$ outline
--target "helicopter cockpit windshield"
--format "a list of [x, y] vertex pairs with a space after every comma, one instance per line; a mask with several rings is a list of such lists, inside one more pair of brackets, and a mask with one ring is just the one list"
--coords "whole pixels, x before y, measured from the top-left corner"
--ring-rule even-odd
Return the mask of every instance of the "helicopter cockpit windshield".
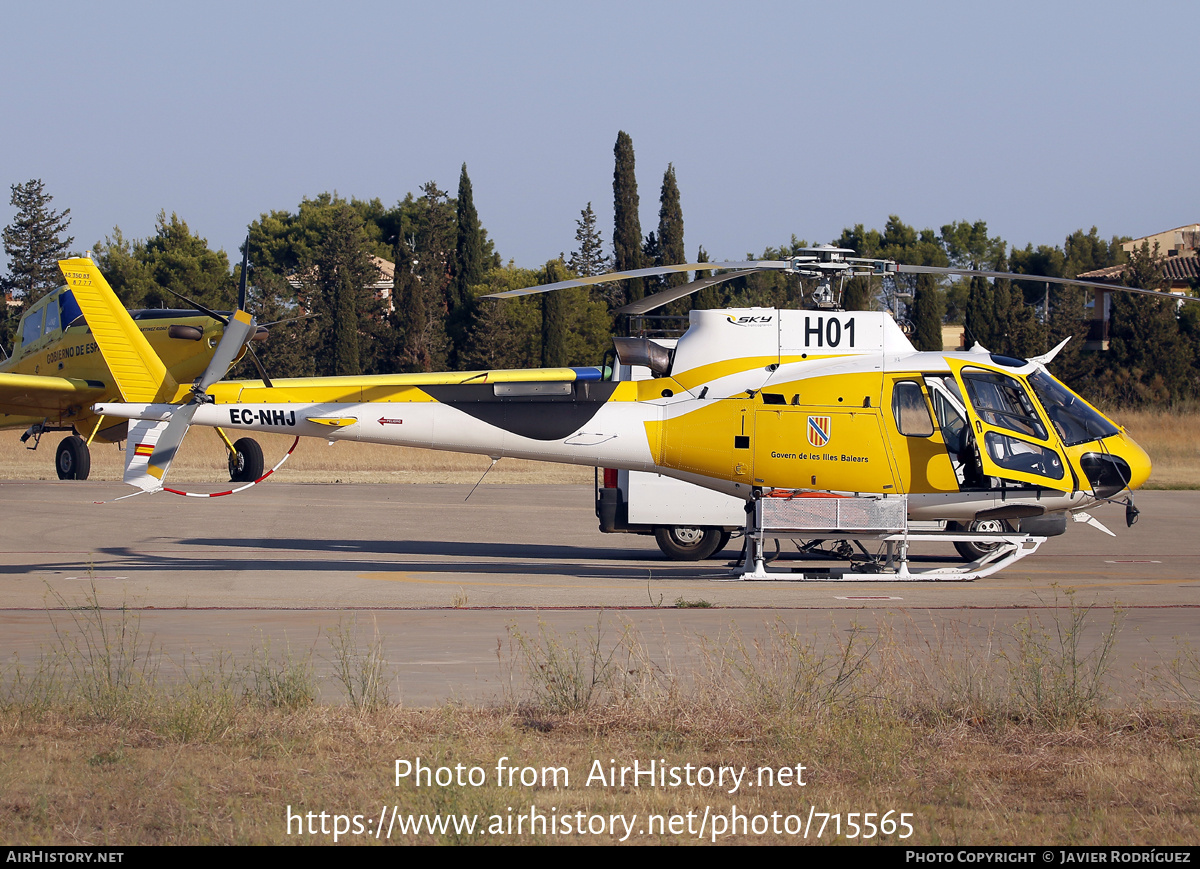
[[1117, 427], [1087, 404], [1068, 388], [1044, 370], [1039, 370], [1028, 376], [1028, 380], [1036, 395], [1065, 445], [1072, 446], [1109, 437], [1118, 433]]

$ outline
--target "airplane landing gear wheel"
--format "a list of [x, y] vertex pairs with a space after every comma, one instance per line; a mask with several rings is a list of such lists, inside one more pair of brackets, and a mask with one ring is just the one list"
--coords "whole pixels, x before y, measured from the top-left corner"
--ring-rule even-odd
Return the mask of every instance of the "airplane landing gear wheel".
[[[1012, 530], [1005, 521], [997, 519], [977, 520], [970, 523], [951, 523], [951, 530], [986, 533], [1007, 533]], [[980, 543], [973, 541], [955, 541], [953, 545], [965, 561], [969, 562], [977, 560], [996, 550], [1002, 544], [994, 543]]]
[[86, 480], [90, 472], [90, 452], [86, 443], [82, 438], [73, 435], [64, 439], [58, 446], [56, 456], [56, 467], [58, 478], [62, 480]]
[[253, 482], [262, 476], [264, 468], [263, 452], [259, 443], [251, 438], [241, 438], [234, 443], [234, 452], [229, 455], [229, 470], [231, 482]]
[[707, 558], [716, 552], [724, 534], [720, 529], [709, 527], [675, 527], [657, 526], [655, 530], [655, 538], [659, 547], [669, 559], [683, 561], [693, 561]]

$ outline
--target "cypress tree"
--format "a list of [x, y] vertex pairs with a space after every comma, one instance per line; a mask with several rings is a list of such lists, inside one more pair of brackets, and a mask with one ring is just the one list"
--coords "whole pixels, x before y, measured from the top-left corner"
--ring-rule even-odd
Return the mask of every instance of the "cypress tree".
[[995, 350], [997, 332], [995, 316], [995, 305], [992, 287], [986, 278], [976, 276], [971, 278], [967, 304], [964, 314], [964, 323], [967, 334], [967, 342], [968, 346], [978, 343], [990, 350]]
[[856, 277], [848, 280], [844, 288], [842, 302], [843, 309], [849, 311], [863, 311], [874, 310], [874, 295], [869, 277]]
[[[639, 209], [639, 201], [635, 171], [635, 160], [631, 137], [623, 131], [619, 131], [614, 151], [615, 163], [613, 187], [614, 195], [614, 228], [613, 241], [614, 255], [613, 262], [615, 271], [625, 271], [644, 267]], [[624, 297], [632, 301], [644, 297], [644, 286], [640, 278], [623, 282], [625, 293]]]
[[485, 271], [484, 256], [484, 234], [473, 199], [473, 191], [465, 163], [462, 163], [458, 189], [456, 212], [456, 245], [452, 280], [447, 292], [446, 332], [450, 342], [450, 365], [456, 368], [460, 365], [459, 358], [462, 354], [476, 304], [469, 287], [481, 282]]
[[943, 314], [943, 303], [932, 275], [918, 275], [912, 309], [913, 331], [912, 342], [919, 351], [938, 351], [942, 349], [943, 343], [941, 330]]
[[347, 204], [342, 203], [334, 208], [310, 273], [317, 283], [320, 309], [329, 320], [324, 326], [324, 373], [337, 376], [357, 375], [363, 373], [361, 335], [371, 332], [370, 319], [380, 313], [371, 285], [378, 280], [378, 270], [370, 258], [368, 241], [361, 219]]
[[[721, 307], [721, 292], [719, 284], [704, 288], [697, 294], [695, 303], [693, 307], [704, 310], [716, 309]], [[706, 263], [711, 261], [709, 255], [703, 246], [699, 246], [696, 262]], [[699, 280], [713, 275], [713, 270], [698, 270], [695, 274], [695, 279]]]
[[4, 290], [23, 295], [27, 305], [34, 302], [47, 292], [61, 285], [64, 281], [56, 261], [65, 257], [74, 237], [62, 238], [70, 223], [70, 209], [57, 213], [49, 207], [53, 197], [46, 193], [41, 179], [33, 179], [23, 184], [12, 185], [10, 203], [17, 211], [14, 222], [3, 229], [3, 244], [9, 259], [9, 275], [1, 281]]
[[[550, 292], [540, 293], [542, 306], [542, 367], [563, 367], [567, 365], [567, 310], [566, 299], [562, 292]], [[565, 266], [561, 259], [548, 261], [541, 275], [540, 284], [554, 283], [566, 279]]]
[[[1025, 296], [1019, 287], [1014, 287], [1010, 279], [994, 279], [994, 304], [997, 322], [1002, 327], [1002, 338], [993, 349], [1001, 353], [1020, 358], [1026, 358], [1046, 352], [1049, 348], [1046, 343], [1047, 333], [1046, 327], [1038, 321], [1034, 307], [1025, 303]], [[1009, 272], [1009, 261], [1002, 251], [991, 268], [995, 271]]]
[[[669, 164], [663, 178], [660, 196], [658, 239], [659, 257], [657, 265], [669, 265], [682, 263], [686, 261], [684, 246], [684, 226], [678, 185], [673, 164]], [[664, 275], [664, 282], [667, 287], [680, 286], [688, 281], [687, 272]]]

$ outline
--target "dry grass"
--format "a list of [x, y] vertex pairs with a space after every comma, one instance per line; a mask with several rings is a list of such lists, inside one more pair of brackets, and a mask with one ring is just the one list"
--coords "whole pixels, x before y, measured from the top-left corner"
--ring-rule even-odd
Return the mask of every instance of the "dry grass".
[[[368, 821], [393, 804], [404, 814], [469, 815], [505, 820], [536, 806], [544, 814], [635, 815], [643, 828], [648, 815], [693, 815], [694, 829], [705, 812], [806, 817], [810, 803], [819, 812], [842, 812], [843, 833], [849, 812], [909, 812], [914, 834], [902, 842], [896, 835], [871, 840], [910, 845], [1195, 844], [1195, 758], [1180, 750], [1178, 739], [1197, 736], [1194, 724], [1170, 718], [1113, 720], [1112, 727], [1093, 726], [1053, 735], [1032, 727], [1013, 727], [1001, 737], [973, 727], [931, 730], [894, 717], [865, 714], [828, 721], [805, 720], [804, 732], [785, 732], [719, 708], [684, 710], [670, 723], [608, 709], [586, 715], [534, 715], [508, 710], [453, 707], [356, 713], [344, 708], [315, 707], [298, 712], [262, 711], [237, 717], [219, 738], [184, 742], [144, 730], [50, 715], [14, 734], [4, 714], [0, 723], [11, 736], [0, 747], [5, 786], [0, 794], [1, 839], [7, 844], [232, 844], [333, 843], [333, 835], [288, 834], [287, 813], [362, 814]], [[745, 788], [732, 795], [719, 788], [585, 786], [594, 761], [628, 766], [635, 759], [682, 765], [749, 765], [752, 779], [760, 767], [791, 768], [803, 764], [806, 787]], [[420, 758], [429, 766], [479, 766], [488, 778], [484, 788], [394, 785], [395, 760]], [[520, 835], [393, 834], [393, 843], [613, 843], [620, 836], [531, 834]], [[503, 756], [513, 765], [566, 768], [569, 783], [558, 787], [495, 787], [495, 768]], [[738, 832], [718, 842], [777, 844], [802, 842], [801, 836]], [[633, 835], [637, 843], [712, 841], [711, 829], [702, 837], [684, 834]], [[372, 843], [372, 836], [341, 836], [341, 842]], [[840, 841], [831, 832], [809, 843]]]
[[[484, 456], [352, 442], [339, 442], [331, 446], [325, 440], [302, 438], [295, 452], [279, 472], [279, 479], [291, 482], [476, 483], [492, 463]], [[190, 431], [170, 472], [174, 482], [228, 482], [226, 448], [212, 429], [198, 427]], [[36, 452], [24, 448], [17, 432], [0, 432], [0, 479], [56, 479], [54, 464], [56, 447], [64, 434], [47, 434]], [[500, 483], [592, 483], [593, 468], [503, 458], [487, 475], [483, 484]], [[121, 480], [124, 466], [124, 451], [112, 444], [94, 443], [91, 449], [91, 480]], [[276, 464], [292, 444], [291, 436], [252, 433], [263, 447], [266, 468]]]
[[[1029, 683], [1055, 671], [1108, 680], [1106, 660], [1084, 652], [1072, 630], [1091, 616], [1068, 597], [1006, 636], [994, 636], [983, 649], [964, 647], [960, 634], [931, 631], [926, 655], [903, 651], [888, 623], [855, 633], [799, 630], [777, 622], [752, 642], [736, 630], [705, 644], [699, 670], [681, 674], [670, 659], [655, 659], [630, 626], [600, 615], [593, 629], [562, 637], [543, 624], [535, 633], [509, 632], [510, 695], [489, 708], [408, 709], [346, 689], [344, 706], [276, 702], [275, 695], [249, 689], [264, 666], [281, 678], [310, 679], [311, 662], [263, 655], [241, 665], [224, 658], [175, 686], [130, 681], [126, 694], [99, 705], [60, 668], [16, 682], [9, 667], [0, 700], [0, 842], [30, 844], [255, 844], [332, 841], [333, 815], [359, 816], [364, 825], [394, 805], [402, 815], [470, 816], [505, 827], [535, 805], [542, 815], [636, 816], [636, 829], [645, 830], [648, 816], [680, 817], [682, 833], [634, 833], [636, 843], [712, 841], [694, 832], [702, 815], [765, 817], [767, 832], [729, 828], [718, 842], [790, 844], [804, 839], [770, 830], [771, 814], [804, 820], [810, 810], [840, 814], [844, 842], [849, 812], [910, 813], [911, 837], [882, 837], [893, 844], [1192, 844], [1200, 805], [1200, 710], [1191, 694], [1179, 694], [1171, 708], [1145, 699], [1104, 706], [1101, 692], [1070, 696], [1073, 685], [1052, 683], [1054, 695], [1030, 700]], [[753, 787], [613, 783], [609, 771], [636, 762], [744, 769]], [[392, 840], [413, 843], [611, 843], [620, 836], [517, 832], [393, 834]], [[370, 653], [370, 627], [343, 624], [330, 645], [352, 683], [387, 669]], [[63, 629], [63, 645], [106, 660], [96, 643], [78, 642], [108, 617], [107, 630], [125, 628], [137, 614], [98, 611], [94, 597]], [[433, 767], [479, 767], [482, 785], [416, 785], [411, 775], [396, 781], [397, 759]], [[499, 759], [518, 767], [563, 769], [556, 783], [497, 783]], [[1193, 654], [1165, 667], [1192, 692], [1200, 679]], [[805, 785], [757, 784], [760, 768], [798, 770]], [[328, 812], [327, 834], [299, 832], [300, 816]], [[28, 690], [40, 679], [57, 686], [49, 692]], [[814, 830], [807, 842], [839, 842], [830, 831], [818, 839]], [[374, 842], [367, 834], [341, 840]], [[1045, 714], [1061, 704], [1068, 714]]]
[[1113, 410], [1107, 414], [1125, 427], [1130, 436], [1146, 449], [1153, 461], [1153, 470], [1146, 488], [1156, 489], [1200, 489], [1200, 411], [1177, 412], [1166, 410], [1151, 410], [1131, 411]]

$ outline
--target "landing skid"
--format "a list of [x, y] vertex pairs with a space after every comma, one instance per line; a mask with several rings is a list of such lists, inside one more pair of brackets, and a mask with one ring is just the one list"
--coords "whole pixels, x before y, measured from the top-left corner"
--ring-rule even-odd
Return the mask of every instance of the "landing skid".
[[[872, 540], [886, 543], [886, 554], [865, 563], [852, 563], [844, 567], [823, 568], [803, 566], [766, 568], [763, 543], [765, 539], [801, 537], [801, 532], [789, 533], [772, 531], [747, 535], [746, 559], [732, 573], [737, 580], [846, 581], [874, 582], [969, 581], [986, 577], [1003, 569], [1036, 551], [1047, 538], [1021, 534], [974, 534], [941, 532], [925, 533], [903, 533], [852, 536], [803, 532], [803, 539], [851, 539], [857, 541]], [[996, 549], [975, 561], [958, 565], [913, 570], [909, 568], [908, 548], [913, 542], [950, 542], [966, 540], [987, 544], [999, 544]]]
[[[742, 564], [730, 573], [737, 580], [845, 581], [870, 582], [970, 581], [990, 576], [1036, 551], [1047, 538], [1017, 533], [978, 533], [935, 531], [909, 532], [907, 525], [906, 496], [815, 498], [802, 494], [790, 498], [762, 498], [748, 514], [745, 555]], [[847, 566], [823, 568], [800, 566], [766, 569], [765, 541], [771, 539], [836, 540], [855, 541], [864, 558], [852, 560]], [[970, 541], [980, 544], [997, 546], [970, 563], [911, 571], [908, 550], [912, 543]], [[871, 557], [861, 541], [873, 541], [884, 544], [884, 553]]]

